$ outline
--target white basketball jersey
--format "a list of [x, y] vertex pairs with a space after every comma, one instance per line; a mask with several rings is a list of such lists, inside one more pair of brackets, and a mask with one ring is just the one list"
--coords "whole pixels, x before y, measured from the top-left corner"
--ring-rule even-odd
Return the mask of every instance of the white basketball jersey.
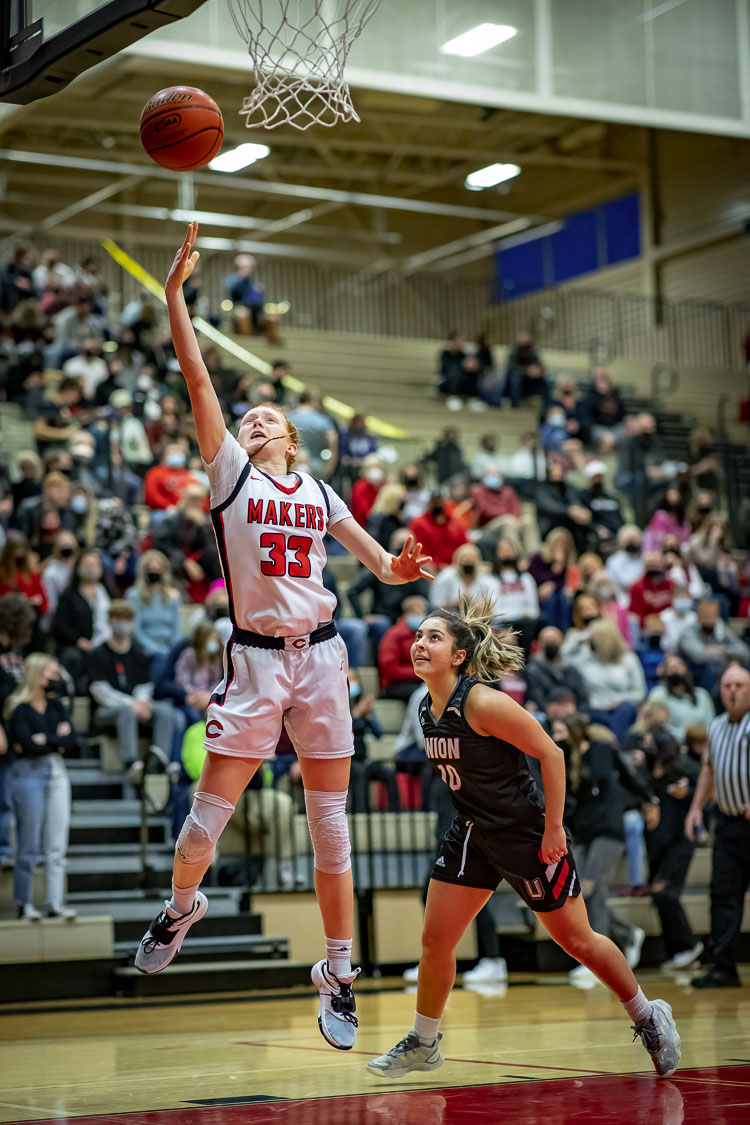
[[291, 636], [308, 633], [333, 617], [337, 599], [323, 587], [322, 573], [326, 560], [323, 538], [328, 528], [351, 515], [344, 501], [327, 485], [304, 473], [294, 472], [276, 480], [251, 464], [239, 443], [228, 432], [216, 458], [206, 469], [211, 483], [211, 514], [229, 598], [230, 618], [236, 627], [272, 636]]

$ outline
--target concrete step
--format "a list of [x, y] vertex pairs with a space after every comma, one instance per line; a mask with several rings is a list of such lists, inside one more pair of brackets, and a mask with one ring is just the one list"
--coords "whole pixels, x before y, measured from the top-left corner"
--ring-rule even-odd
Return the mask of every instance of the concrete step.
[[113, 975], [113, 984], [117, 994], [131, 996], [154, 996], [229, 991], [233, 992], [254, 989], [282, 989], [295, 984], [308, 985], [312, 993], [309, 963], [292, 963], [283, 957], [255, 960], [215, 960], [207, 963], [183, 961], [180, 954], [167, 972], [147, 976], [130, 966], [117, 968]]
[[[259, 934], [205, 936], [191, 931], [189, 938], [180, 952], [180, 963], [187, 964], [213, 962], [221, 960], [251, 961], [284, 958], [288, 957], [288, 939], [284, 937], [269, 937]], [[134, 955], [143, 936], [142, 927], [136, 937], [114, 941], [114, 955], [130, 961]]]

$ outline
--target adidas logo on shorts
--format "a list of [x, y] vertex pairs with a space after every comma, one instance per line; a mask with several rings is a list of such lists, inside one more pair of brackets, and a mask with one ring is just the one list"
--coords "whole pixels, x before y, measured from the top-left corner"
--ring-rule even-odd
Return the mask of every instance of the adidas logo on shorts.
[[439, 856], [437, 860], [436, 861], [436, 866], [440, 866], [445, 867], [445, 861], [443, 856]]

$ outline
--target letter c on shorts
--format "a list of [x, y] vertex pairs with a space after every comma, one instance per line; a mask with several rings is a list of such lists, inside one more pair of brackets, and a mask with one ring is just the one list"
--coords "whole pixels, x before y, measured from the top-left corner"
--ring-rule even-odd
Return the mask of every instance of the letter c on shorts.
[[306, 647], [307, 643], [306, 639], [298, 638], [292, 642], [293, 648], [300, 649]]
[[222, 734], [224, 729], [222, 723], [215, 719], [211, 719], [207, 722], [206, 727], [205, 736], [212, 739], [217, 738]]

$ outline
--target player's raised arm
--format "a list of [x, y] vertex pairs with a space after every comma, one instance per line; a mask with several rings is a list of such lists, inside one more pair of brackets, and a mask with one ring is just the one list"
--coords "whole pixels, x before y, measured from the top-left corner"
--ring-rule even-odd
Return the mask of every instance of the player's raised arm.
[[432, 561], [431, 556], [422, 556], [422, 545], [415, 542], [412, 535], [407, 539], [399, 556], [394, 556], [387, 551], [351, 517], [335, 523], [330, 529], [330, 534], [374, 574], [382, 582], [388, 584], [403, 584], [421, 578], [433, 581], [435, 575], [424, 569], [424, 565]]
[[204, 363], [184, 298], [182, 287], [197, 263], [199, 254], [193, 250], [198, 229], [198, 222], [190, 222], [185, 239], [174, 260], [165, 284], [165, 292], [172, 338], [177, 359], [186, 381], [196, 426], [197, 439], [201, 455], [208, 464], [214, 460], [225, 437], [226, 428], [220, 404]]

